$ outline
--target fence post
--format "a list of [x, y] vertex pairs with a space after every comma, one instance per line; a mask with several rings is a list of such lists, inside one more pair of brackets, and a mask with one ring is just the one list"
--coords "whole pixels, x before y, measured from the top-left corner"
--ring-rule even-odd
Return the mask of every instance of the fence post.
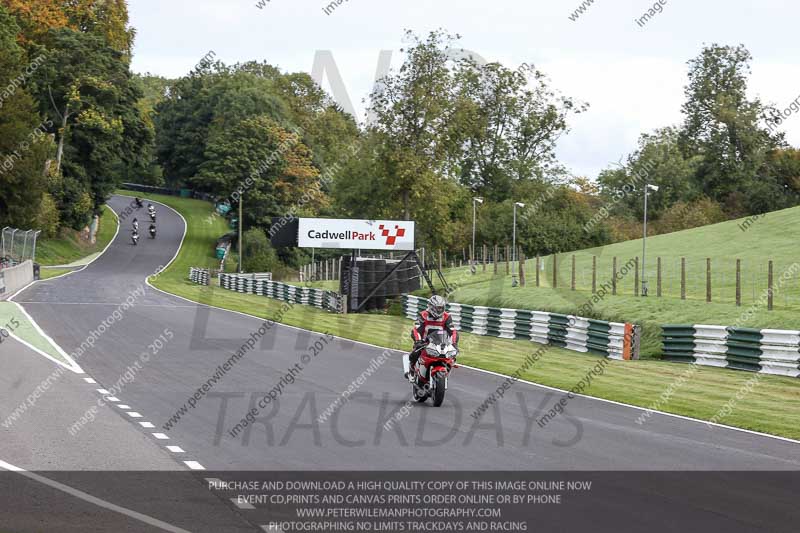
[[487, 263], [488, 249], [487, 245], [485, 244], [484, 243], [482, 248], [483, 254], [483, 261], [482, 272], [486, 272]]
[[510, 247], [506, 244], [505, 251], [506, 275], [510, 275]]
[[494, 273], [495, 277], [498, 273], [499, 265], [499, 246], [496, 244], [494, 247]]
[[711, 273], [711, 258], [707, 258], [706, 273], [706, 300], [709, 304], [712, 300], [712, 296]]
[[616, 295], [617, 293], [617, 258], [613, 256], [612, 267], [612, 295]]
[[659, 256], [657, 259], [657, 297], [662, 297], [662, 264], [661, 259]]
[[557, 267], [558, 269], [557, 253], [554, 253], [552, 257], [553, 257], [553, 273], [552, 286], [553, 288], [557, 288], [558, 286]]
[[737, 258], [736, 263], [736, 306], [739, 307], [741, 306], [741, 260]]
[[639, 296], [639, 260], [638, 256], [636, 257], [635, 258], [635, 268], [634, 289], [634, 296]]
[[596, 277], [597, 257], [593, 255], [592, 268], [592, 294], [596, 293]]
[[519, 253], [519, 269], [520, 287], [524, 287], [526, 282], [525, 279], [525, 255], [520, 246]]
[[773, 262], [774, 261], [770, 260], [768, 266], [768, 310], [773, 310], [773, 301], [774, 297], [773, 290]]
[[681, 257], [681, 299], [684, 300], [686, 299], [686, 266], [685, 257]]
[[444, 268], [443, 259], [443, 254], [441, 249], [439, 249], [438, 252], [438, 264], [439, 270], [442, 270]]
[[571, 274], [571, 290], [574, 291], [576, 290], [576, 259], [575, 255], [572, 255]]
[[540, 274], [541, 258], [537, 253], [536, 260], [536, 277], [535, 275], [536, 283], [536, 287], [540, 287]]

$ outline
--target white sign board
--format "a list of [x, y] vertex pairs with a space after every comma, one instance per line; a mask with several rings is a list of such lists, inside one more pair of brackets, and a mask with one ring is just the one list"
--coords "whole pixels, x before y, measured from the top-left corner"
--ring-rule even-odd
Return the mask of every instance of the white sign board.
[[399, 250], [410, 251], [415, 249], [415, 223], [410, 221], [333, 219], [299, 218], [299, 248], [324, 248], [347, 249], [382, 250], [392, 251]]

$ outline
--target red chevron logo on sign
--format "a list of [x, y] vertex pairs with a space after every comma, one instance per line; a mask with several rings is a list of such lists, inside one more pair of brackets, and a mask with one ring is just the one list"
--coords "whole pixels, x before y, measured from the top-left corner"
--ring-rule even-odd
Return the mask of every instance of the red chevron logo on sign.
[[390, 234], [393, 233], [388, 229], [386, 229], [384, 225], [380, 225], [379, 228], [381, 231], [381, 235], [386, 238], [386, 244], [389, 246], [395, 245], [398, 237], [404, 237], [406, 232], [405, 228], [401, 228], [397, 225], [395, 225], [395, 230], [394, 235]]

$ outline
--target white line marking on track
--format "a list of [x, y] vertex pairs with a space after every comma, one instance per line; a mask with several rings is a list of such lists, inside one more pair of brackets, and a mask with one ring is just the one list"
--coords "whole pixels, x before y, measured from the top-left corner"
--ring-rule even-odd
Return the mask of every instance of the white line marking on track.
[[108, 390], [104, 389], [96, 389], [98, 393], [105, 395], [109, 395], [111, 394]]
[[151, 422], [139, 422], [142, 427], [145, 428], [151, 429], [155, 427]]
[[143, 417], [140, 413], [136, 412], [127, 412], [128, 415], [133, 418], [141, 418]]
[[20, 304], [13, 300], [13, 296], [7, 300], [12, 302], [26, 317], [35, 330], [50, 344], [67, 363], [66, 364], [20, 338], [11, 332], [11, 336], [31, 349], [50, 360], [72, 371], [77, 374], [85, 374], [84, 370], [79, 366], [77, 362], [60, 347], [51, 337], [46, 334], [28, 312]]
[[163, 440], [169, 440], [169, 438], [166, 434], [162, 433], [154, 433], [152, 434], [156, 439]]
[[117, 407], [124, 410], [128, 410], [132, 408], [128, 405], [124, 404], [118, 404]]
[[32, 472], [30, 472], [0, 460], [0, 469], [11, 471], [23, 476], [80, 499], [98, 506], [121, 514], [158, 528], [162, 530], [174, 533], [189, 533], [188, 531], [154, 518], [103, 500], [89, 494]]
[[[28, 301], [24, 302], [17, 302], [15, 303], [36, 304], [45, 304], [49, 306], [63, 305], [80, 306], [94, 305], [99, 306], [111, 306], [118, 307], [124, 305], [124, 302], [119, 303], [109, 302], [59, 302], [37, 301]], [[197, 306], [181, 305], [146, 304], [136, 304], [136, 307], [161, 308], [194, 308]]]
[[96, 381], [92, 378], [86, 377], [88, 378], [84, 378], [84, 381], [90, 384], [96, 384]]
[[104, 399], [111, 402], [119, 402], [120, 400], [119, 398], [112, 396], [109, 396]]
[[177, 446], [166, 446], [166, 447], [170, 452], [177, 453], [185, 453], [185, 452], [181, 447]]
[[205, 470], [205, 468], [201, 464], [196, 461], [182, 461], [192, 470]]

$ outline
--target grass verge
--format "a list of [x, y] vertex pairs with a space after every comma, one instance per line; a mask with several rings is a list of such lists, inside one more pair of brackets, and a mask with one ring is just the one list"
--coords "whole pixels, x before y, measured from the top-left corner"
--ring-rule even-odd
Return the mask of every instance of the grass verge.
[[[583, 392], [588, 395], [705, 420], [711, 419], [741, 391], [745, 390], [753, 374], [715, 368], [698, 368], [689, 379], [682, 379], [689, 368], [685, 365], [655, 361], [619, 362], [610, 360], [602, 376], [595, 378]], [[158, 288], [194, 301], [265, 318], [274, 318], [285, 304], [276, 300], [194, 285], [188, 279], [189, 266], [208, 267], [214, 265], [213, 243], [228, 230], [221, 218], [211, 216], [211, 205], [202, 201], [155, 195], [150, 197], [178, 210], [187, 220], [187, 233], [183, 246], [174, 263], [151, 282]], [[787, 437], [800, 439], [800, 384], [796, 379], [762, 375], [756, 386], [720, 423]], [[329, 332], [340, 337], [401, 350], [409, 349], [408, 332], [412, 324], [402, 317], [383, 315], [337, 315], [298, 305], [285, 312], [281, 323], [319, 332]], [[509, 375], [517, 371], [525, 358], [541, 346], [532, 343], [463, 334], [461, 363]], [[549, 347], [545, 354], [520, 378], [563, 389], [571, 389], [597, 365], [598, 357]], [[630, 418], [635, 421], [641, 413], [631, 409]], [[668, 400], [658, 401], [672, 387]], [[398, 367], [398, 380], [402, 370]]]
[[46, 239], [40, 239], [37, 243], [36, 260], [41, 266], [64, 265], [77, 262], [85, 259], [88, 263], [91, 257], [103, 251], [116, 234], [118, 222], [111, 209], [106, 206], [102, 207], [96, 242], [92, 244], [82, 238], [80, 232], [73, 230], [62, 230], [58, 237]]

